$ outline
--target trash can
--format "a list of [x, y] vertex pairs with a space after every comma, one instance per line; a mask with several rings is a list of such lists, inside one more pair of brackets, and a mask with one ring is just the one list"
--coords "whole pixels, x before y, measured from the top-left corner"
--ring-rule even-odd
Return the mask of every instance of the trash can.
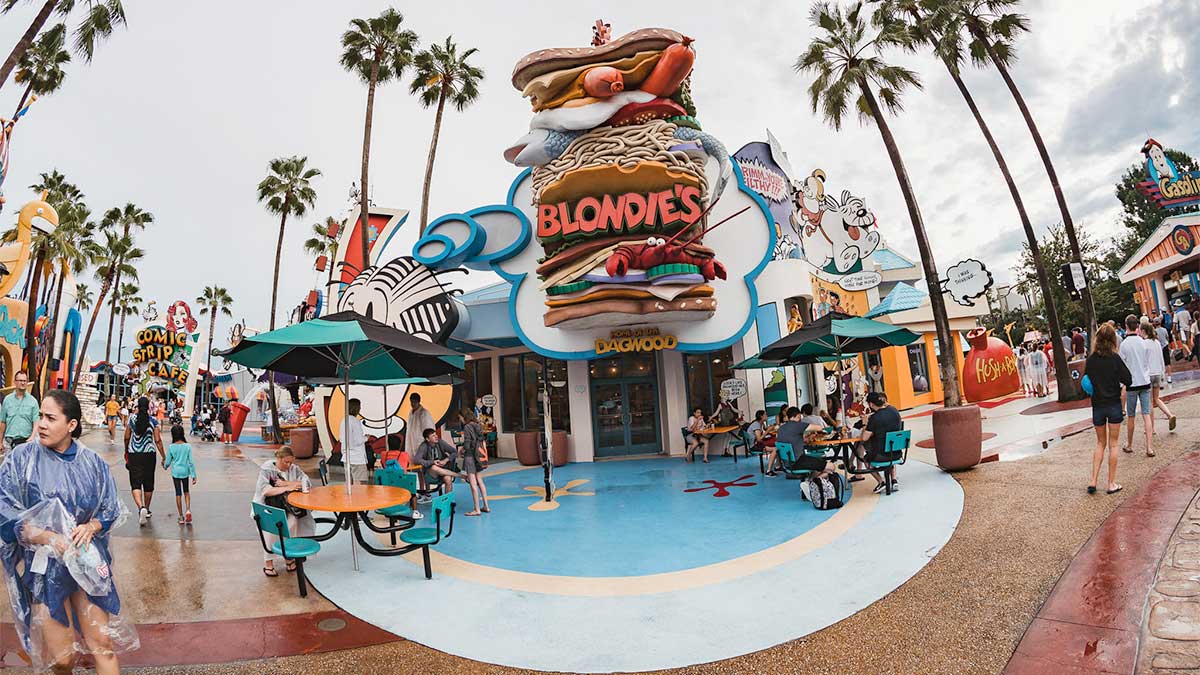
[[232, 402], [230, 405], [230, 422], [233, 434], [232, 435], [233, 441], [237, 442], [245, 422], [250, 411], [249, 407], [239, 402]]
[[315, 452], [315, 428], [311, 427], [297, 427], [290, 430], [290, 445], [296, 458], [301, 459], [311, 458]]

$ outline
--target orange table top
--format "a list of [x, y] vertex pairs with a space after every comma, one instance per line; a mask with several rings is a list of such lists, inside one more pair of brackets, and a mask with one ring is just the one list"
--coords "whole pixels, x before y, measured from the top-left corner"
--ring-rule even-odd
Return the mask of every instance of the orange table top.
[[701, 435], [713, 435], [721, 433], [727, 433], [738, 430], [740, 427], [736, 425], [731, 426], [726, 426], [714, 427], [694, 432]]
[[365, 512], [405, 503], [411, 499], [411, 493], [406, 489], [390, 486], [354, 484], [349, 495], [344, 484], [323, 486], [313, 486], [308, 494], [298, 491], [289, 493], [288, 498], [289, 503], [296, 507], [310, 510], [330, 512]]
[[845, 439], [836, 439], [812, 441], [805, 442], [805, 446], [821, 447], [840, 446], [855, 443], [860, 439], [850, 438]]

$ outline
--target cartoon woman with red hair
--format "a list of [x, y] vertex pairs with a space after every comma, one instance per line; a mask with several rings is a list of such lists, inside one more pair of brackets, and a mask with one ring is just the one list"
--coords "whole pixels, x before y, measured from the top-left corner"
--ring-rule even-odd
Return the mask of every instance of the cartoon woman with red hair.
[[185, 301], [179, 300], [170, 305], [167, 311], [167, 328], [173, 332], [180, 333], [190, 334], [196, 330], [198, 326], [198, 322], [193, 318], [190, 308]]

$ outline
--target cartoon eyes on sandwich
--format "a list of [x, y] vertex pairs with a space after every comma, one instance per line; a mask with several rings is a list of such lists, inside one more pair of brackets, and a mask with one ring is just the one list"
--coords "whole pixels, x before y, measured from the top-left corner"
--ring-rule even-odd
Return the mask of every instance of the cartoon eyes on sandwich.
[[666, 240], [660, 237], [655, 237], [651, 236], [646, 240], [646, 245], [652, 247], [665, 245]]

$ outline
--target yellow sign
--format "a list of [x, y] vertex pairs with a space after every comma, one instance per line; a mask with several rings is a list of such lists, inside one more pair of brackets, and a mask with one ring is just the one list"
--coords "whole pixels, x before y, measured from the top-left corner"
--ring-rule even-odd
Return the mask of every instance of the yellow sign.
[[623, 353], [630, 352], [642, 352], [657, 351], [676, 348], [678, 342], [676, 336], [660, 334], [659, 328], [635, 328], [617, 330], [612, 332], [609, 339], [596, 339], [595, 344], [595, 350], [598, 355], [613, 352]]

